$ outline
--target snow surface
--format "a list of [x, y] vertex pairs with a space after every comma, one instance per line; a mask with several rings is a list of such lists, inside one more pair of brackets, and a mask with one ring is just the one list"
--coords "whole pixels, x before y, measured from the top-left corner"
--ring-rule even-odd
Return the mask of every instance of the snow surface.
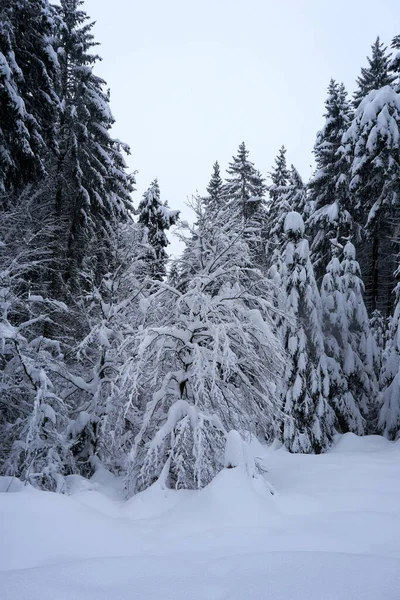
[[[0, 478], [0, 600], [293, 600], [357, 599], [370, 600], [398, 600], [400, 585], [400, 441], [394, 443], [377, 436], [361, 438], [349, 433], [339, 438], [331, 451], [323, 455], [293, 455], [278, 447], [267, 449], [254, 445], [254, 454], [266, 464], [268, 480], [275, 490], [273, 496], [262, 478], [251, 478], [242, 466], [223, 470], [208, 487], [199, 492], [165, 490], [158, 483], [129, 500], [124, 500], [120, 481], [101, 469], [90, 482], [75, 475], [68, 480], [69, 496], [37, 491], [9, 478]], [[238, 451], [236, 441], [232, 439], [233, 455]]]
[[303, 234], [305, 229], [304, 221], [301, 215], [298, 212], [292, 211], [287, 213], [284, 223], [284, 232], [286, 233], [291, 232]]

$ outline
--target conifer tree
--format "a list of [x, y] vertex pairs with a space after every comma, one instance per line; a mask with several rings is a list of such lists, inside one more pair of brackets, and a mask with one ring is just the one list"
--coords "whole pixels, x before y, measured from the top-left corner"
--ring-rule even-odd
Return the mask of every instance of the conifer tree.
[[334, 433], [334, 414], [328, 403], [329, 391], [329, 378], [321, 325], [321, 301], [314, 277], [312, 265], [310, 260], [308, 243], [304, 236], [304, 223], [300, 214], [290, 211], [286, 216], [284, 226], [285, 239], [278, 269], [284, 296], [284, 313], [286, 317], [282, 322], [280, 327], [284, 348], [288, 355], [283, 380], [282, 394], [285, 417], [282, 428], [282, 438], [286, 446], [291, 452], [312, 453], [320, 453], [328, 447]]
[[166, 274], [166, 264], [168, 257], [165, 249], [169, 243], [166, 232], [170, 227], [176, 223], [179, 216], [179, 211], [174, 211], [170, 210], [166, 202], [162, 203], [160, 196], [160, 189], [157, 179], [155, 179], [143, 196], [138, 208], [138, 222], [145, 227], [146, 241], [152, 250], [151, 254], [148, 259], [149, 275], [156, 279], [163, 279]]
[[265, 250], [266, 242], [265, 232], [266, 222], [266, 210], [264, 200], [266, 188], [264, 180], [260, 173], [249, 159], [249, 153], [244, 142], [239, 147], [238, 154], [229, 165], [227, 172], [230, 176], [226, 181], [224, 191], [229, 212], [229, 219], [242, 228], [242, 234], [246, 240], [253, 258], [253, 264], [265, 271], [266, 265], [266, 254]]
[[328, 97], [326, 101], [325, 123], [323, 128], [317, 135], [314, 151], [317, 168], [309, 184], [310, 200], [313, 210], [308, 222], [311, 241], [311, 255], [317, 283], [320, 284], [332, 255], [332, 243], [337, 247], [341, 240], [348, 235], [352, 227], [352, 220], [348, 187], [348, 174], [349, 168], [342, 149], [342, 137], [349, 127], [351, 120], [351, 112], [345, 87], [332, 79], [328, 88]]
[[378, 420], [378, 432], [390, 439], [398, 439], [400, 432], [400, 285], [397, 284], [395, 294], [396, 298], [394, 314], [390, 324], [386, 346], [383, 353], [382, 362], [382, 368], [380, 378], [381, 398], [381, 403]]
[[361, 69], [361, 74], [357, 79], [358, 88], [354, 94], [354, 98], [353, 102], [356, 109], [364, 97], [368, 95], [371, 91], [379, 89], [388, 85], [391, 85], [395, 77], [390, 71], [390, 54], [387, 53], [387, 49], [378, 36], [375, 42], [371, 47], [372, 53], [371, 58], [367, 57], [368, 63], [368, 67]]
[[53, 43], [56, 27], [55, 9], [45, 0], [4, 0], [0, 7], [0, 193], [22, 190], [26, 184], [37, 180], [43, 176], [46, 170], [46, 157], [50, 149], [54, 151], [56, 147], [56, 126], [59, 109], [59, 100], [56, 93], [57, 81], [59, 75], [57, 54]]
[[220, 174], [220, 167], [218, 161], [216, 161], [213, 166], [213, 171], [209, 183], [207, 187], [207, 195], [203, 200], [207, 213], [209, 213], [211, 218], [220, 210], [224, 201], [225, 192], [224, 191], [224, 184]]
[[243, 142], [239, 147], [237, 156], [234, 156], [232, 161], [229, 165], [227, 172], [230, 177], [226, 179], [225, 189], [225, 193], [234, 210], [238, 211], [242, 219], [246, 221], [252, 217], [259, 209], [263, 199], [266, 189], [263, 179], [259, 171], [255, 170], [254, 163], [248, 160], [249, 152]]
[[372, 91], [362, 101], [358, 107], [350, 127], [343, 138], [346, 153], [351, 163], [350, 190], [354, 198], [354, 206], [359, 224], [365, 227], [368, 243], [363, 254], [362, 266], [366, 290], [366, 304], [370, 313], [377, 309], [385, 316], [390, 314], [392, 306], [392, 290], [395, 286], [393, 275], [396, 249], [393, 245], [393, 241], [396, 237], [396, 224], [399, 218], [400, 178], [400, 98], [391, 86], [387, 85], [379, 90]]
[[348, 342], [348, 351], [345, 355], [344, 371], [348, 381], [348, 388], [363, 416], [367, 419], [376, 414], [377, 381], [375, 371], [379, 358], [376, 343], [371, 331], [368, 316], [363, 297], [364, 291], [364, 285], [361, 277], [360, 268], [356, 258], [356, 251], [354, 245], [348, 241], [343, 250], [343, 259], [341, 264], [342, 272], [344, 303], [346, 314]]
[[337, 429], [343, 433], [350, 431], [359, 435], [365, 433], [368, 419], [373, 412], [375, 399], [377, 393], [375, 371], [377, 356], [377, 348], [370, 330], [368, 318], [363, 299], [363, 286], [360, 276], [359, 266], [356, 260], [354, 246], [348, 242], [343, 251], [343, 260], [341, 264], [335, 255], [329, 263], [321, 285], [322, 319], [330, 382], [329, 401], [336, 415]]
[[287, 167], [286, 156], [286, 149], [283, 145], [279, 151], [278, 155], [275, 159], [275, 164], [272, 170], [269, 174], [272, 181], [272, 185], [268, 187], [268, 191], [270, 196], [273, 201], [275, 196], [279, 189], [286, 186], [288, 182], [289, 176], [289, 171]]
[[287, 184], [274, 188], [274, 198], [270, 204], [268, 213], [266, 219], [265, 231], [267, 262], [270, 267], [275, 263], [274, 254], [275, 250], [278, 250], [283, 238], [283, 230], [286, 216], [288, 212], [298, 212], [305, 219], [310, 211], [307, 193], [307, 188], [296, 168], [292, 164], [287, 179]]
[[61, 22], [58, 44], [60, 48], [60, 84], [59, 95], [62, 107], [59, 125], [59, 150], [57, 160], [54, 211], [61, 224], [55, 240], [59, 247], [54, 251], [65, 264], [65, 279], [75, 286], [94, 273], [98, 283], [107, 271], [113, 236], [119, 221], [126, 219], [131, 205], [130, 195], [133, 179], [127, 173], [122, 151], [129, 151], [127, 146], [111, 138], [109, 131], [114, 121], [109, 105], [109, 93], [104, 91], [105, 82], [93, 73], [93, 67], [100, 57], [91, 53], [92, 48], [97, 45], [91, 32], [93, 26], [85, 12], [81, 10], [82, 0], [61, 0], [58, 15]]
[[390, 69], [394, 74], [394, 79], [392, 84], [395, 88], [397, 92], [400, 92], [400, 35], [393, 37], [391, 47], [396, 51], [390, 63]]

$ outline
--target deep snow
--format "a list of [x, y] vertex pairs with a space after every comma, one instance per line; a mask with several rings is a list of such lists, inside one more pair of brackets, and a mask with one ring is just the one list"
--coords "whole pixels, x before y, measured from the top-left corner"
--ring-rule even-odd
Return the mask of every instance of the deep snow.
[[291, 455], [283, 449], [256, 449], [256, 453], [265, 455], [269, 486], [260, 478], [251, 480], [243, 466], [223, 470], [209, 486], [200, 492], [162, 490], [158, 484], [125, 502], [120, 482], [101, 470], [89, 483], [78, 477], [68, 478], [69, 496], [36, 491], [4, 477], [1, 481], [0, 511], [0, 600], [221, 600], [320, 600], [329, 599], [398, 600], [400, 596], [400, 442], [392, 443], [378, 436], [358, 437], [348, 434], [339, 438], [332, 451], [323, 455]]

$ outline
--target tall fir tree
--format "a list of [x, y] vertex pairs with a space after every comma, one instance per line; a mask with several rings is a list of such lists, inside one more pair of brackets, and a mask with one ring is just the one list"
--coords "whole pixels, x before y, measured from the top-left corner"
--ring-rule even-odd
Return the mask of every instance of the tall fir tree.
[[348, 387], [363, 416], [371, 423], [376, 416], [377, 408], [377, 386], [376, 369], [379, 362], [379, 351], [371, 329], [367, 311], [364, 301], [364, 286], [361, 276], [360, 266], [356, 258], [356, 248], [351, 242], [347, 242], [343, 251], [343, 259], [341, 263], [342, 272], [344, 303], [346, 312], [348, 343], [348, 351], [345, 356], [346, 360], [344, 364], [345, 374], [348, 380]]
[[220, 174], [220, 167], [218, 161], [216, 161], [213, 166], [213, 171], [209, 183], [207, 187], [207, 195], [203, 200], [206, 210], [206, 212], [210, 214], [210, 217], [218, 212], [222, 207], [224, 199], [224, 184], [222, 178]]
[[[59, 74], [59, 63], [54, 43], [57, 21], [55, 10], [46, 0], [4, 0], [0, 7], [0, 193], [21, 191], [25, 185], [43, 177], [46, 171], [46, 158], [49, 150], [56, 150], [56, 126], [60, 105], [56, 91]], [[9, 199], [4, 207], [10, 203]]]
[[266, 255], [265, 248], [266, 238], [265, 234], [266, 218], [266, 211], [264, 197], [266, 190], [265, 182], [260, 172], [249, 159], [249, 152], [243, 142], [239, 147], [237, 156], [233, 156], [233, 160], [229, 165], [227, 172], [230, 176], [226, 180], [224, 191], [226, 202], [230, 212], [230, 219], [241, 225], [243, 234], [248, 244], [253, 257], [254, 264], [264, 270], [266, 266]]
[[390, 439], [398, 439], [400, 436], [400, 284], [397, 284], [395, 292], [395, 309], [388, 331], [388, 337], [382, 359], [382, 367], [380, 377], [381, 403], [378, 420], [378, 432]]
[[397, 92], [400, 92], [400, 35], [393, 37], [391, 47], [395, 52], [393, 57], [390, 63], [390, 69], [394, 74], [394, 79], [392, 84], [395, 88]]
[[162, 203], [160, 196], [160, 189], [157, 179], [155, 179], [143, 196], [138, 208], [138, 222], [145, 227], [146, 242], [150, 245], [151, 253], [148, 258], [148, 267], [150, 277], [162, 280], [166, 274], [166, 265], [168, 257], [165, 249], [169, 243], [166, 232], [173, 225], [177, 222], [179, 215], [179, 211], [170, 210], [166, 202]]
[[357, 79], [358, 88], [354, 94], [353, 101], [355, 107], [357, 108], [364, 97], [368, 95], [370, 91], [377, 90], [387, 85], [391, 85], [395, 77], [390, 71], [390, 54], [387, 53], [387, 48], [380, 40], [379, 35], [375, 42], [371, 47], [372, 52], [371, 57], [367, 57], [368, 63], [368, 67], [361, 68], [361, 74]]
[[234, 210], [236, 210], [243, 220], [246, 221], [252, 217], [259, 208], [262, 202], [266, 189], [263, 179], [259, 171], [255, 169], [254, 164], [249, 159], [249, 153], [244, 142], [239, 145], [238, 153], [229, 164], [227, 172], [230, 177], [226, 178], [225, 189], [225, 193]]
[[268, 191], [272, 201], [279, 189], [286, 186], [288, 182], [289, 176], [289, 171], [287, 167], [286, 154], [286, 150], [285, 146], [282, 146], [279, 151], [275, 159], [275, 163], [273, 169], [269, 174], [272, 181], [272, 185], [268, 187]]
[[292, 211], [297, 212], [305, 219], [308, 215], [310, 211], [307, 191], [307, 187], [304, 183], [299, 173], [293, 165], [288, 173], [286, 185], [283, 185], [274, 187], [273, 199], [269, 206], [269, 210], [266, 219], [265, 231], [267, 263], [270, 268], [274, 263], [274, 252], [278, 250], [283, 238], [283, 232], [285, 220], [287, 213]]
[[392, 290], [395, 284], [394, 277], [396, 248], [393, 243], [397, 236], [397, 225], [400, 213], [400, 97], [391, 86], [387, 85], [379, 90], [372, 91], [362, 101], [356, 111], [350, 127], [343, 137], [345, 152], [350, 162], [350, 191], [354, 199], [354, 210], [359, 224], [364, 227], [367, 239], [360, 261], [366, 288], [366, 304], [370, 313], [377, 309], [385, 316], [390, 315], [392, 308]]
[[321, 285], [322, 320], [330, 381], [329, 401], [335, 413], [338, 431], [344, 433], [349, 431], [361, 435], [366, 432], [368, 421], [372, 414], [376, 415], [376, 405], [377, 385], [375, 371], [378, 354], [376, 343], [370, 329], [367, 313], [363, 299], [363, 286], [353, 244], [349, 242], [344, 246], [342, 263], [334, 255], [330, 262]]
[[289, 212], [286, 216], [284, 226], [284, 242], [277, 269], [283, 294], [283, 312], [285, 317], [281, 322], [280, 327], [284, 348], [288, 355], [281, 390], [285, 417], [282, 427], [282, 438], [285, 445], [291, 452], [312, 453], [320, 453], [328, 448], [334, 433], [334, 414], [328, 403], [329, 393], [329, 377], [321, 327], [321, 301], [310, 260], [308, 243], [304, 236], [304, 221], [297, 212]]
[[100, 58], [90, 51], [97, 45], [91, 33], [93, 26], [85, 12], [81, 10], [82, 0], [62, 0], [57, 10], [61, 22], [58, 42], [60, 61], [60, 79], [59, 94], [62, 110], [58, 126], [59, 148], [55, 169], [54, 210], [60, 224], [55, 241], [55, 252], [64, 263], [63, 278], [73, 286], [81, 285], [93, 272], [99, 282], [108, 269], [113, 236], [119, 222], [126, 219], [131, 206], [132, 177], [127, 174], [122, 151], [130, 152], [128, 147], [110, 136], [110, 130], [114, 122], [109, 105], [109, 93], [104, 90], [105, 82], [93, 73], [93, 67]]
[[348, 177], [349, 167], [342, 148], [342, 137], [349, 127], [351, 120], [351, 111], [346, 91], [343, 84], [339, 84], [332, 79], [328, 87], [328, 96], [326, 101], [325, 124], [318, 134], [314, 149], [317, 168], [309, 184], [309, 195], [312, 208], [312, 213], [308, 222], [308, 227], [311, 240], [311, 256], [314, 267], [317, 283], [320, 285], [325, 274], [327, 266], [332, 257], [332, 243], [338, 249], [338, 243], [348, 236], [352, 228], [352, 221], [350, 201], [348, 190]]

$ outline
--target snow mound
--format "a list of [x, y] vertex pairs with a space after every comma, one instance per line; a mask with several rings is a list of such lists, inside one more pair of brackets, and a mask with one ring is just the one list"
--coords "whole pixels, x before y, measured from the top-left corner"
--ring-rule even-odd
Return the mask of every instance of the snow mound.
[[362, 436], [358, 436], [349, 432], [339, 437], [339, 438], [335, 445], [332, 447], [331, 452], [346, 453], [358, 453], [387, 451], [395, 448], [396, 444], [381, 436], [376, 435]]
[[[193, 520], [193, 515], [196, 514], [196, 524], [202, 528], [212, 525], [216, 527], [234, 527], [240, 522], [241, 526], [256, 527], [271, 525], [271, 521], [278, 513], [269, 486], [262, 476], [250, 477], [244, 465], [240, 467], [223, 469], [208, 486], [191, 496], [186, 503], [176, 507], [180, 520], [189, 521]], [[177, 512], [171, 511], [170, 516], [171, 520], [177, 518]]]

